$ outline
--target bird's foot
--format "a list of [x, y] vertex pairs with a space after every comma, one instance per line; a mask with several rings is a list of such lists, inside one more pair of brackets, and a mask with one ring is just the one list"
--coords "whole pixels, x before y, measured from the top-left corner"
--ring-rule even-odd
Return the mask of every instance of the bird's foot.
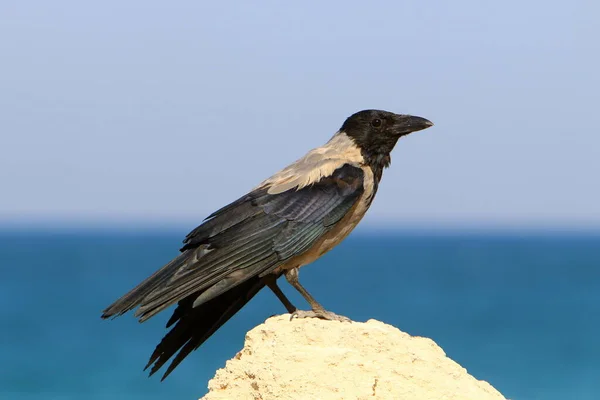
[[314, 309], [312, 310], [297, 310], [291, 313], [290, 320], [294, 318], [318, 318], [331, 321], [350, 322], [352, 321], [348, 318], [323, 309]]

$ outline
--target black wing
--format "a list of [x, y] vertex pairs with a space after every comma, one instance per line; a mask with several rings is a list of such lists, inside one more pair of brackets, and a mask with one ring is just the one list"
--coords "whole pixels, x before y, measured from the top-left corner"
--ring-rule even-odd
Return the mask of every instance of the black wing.
[[212, 214], [186, 237], [181, 254], [105, 310], [102, 318], [119, 315], [139, 306], [136, 314], [142, 322], [178, 301], [177, 308], [166, 327], [178, 322], [157, 347], [149, 363], [156, 361], [152, 374], [178, 350], [183, 348], [171, 365], [165, 376], [188, 354], [202, 343], [256, 294], [266, 283], [260, 278], [268, 274], [291, 258], [304, 252], [346, 215], [362, 194], [364, 172], [359, 168], [345, 163], [330, 176], [304, 188], [271, 195], [263, 188], [254, 191]]

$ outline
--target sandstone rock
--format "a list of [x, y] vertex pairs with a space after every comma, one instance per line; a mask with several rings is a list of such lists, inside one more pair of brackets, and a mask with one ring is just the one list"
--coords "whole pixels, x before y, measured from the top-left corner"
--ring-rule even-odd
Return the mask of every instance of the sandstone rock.
[[270, 318], [247, 334], [244, 348], [219, 371], [209, 383], [209, 392], [202, 400], [233, 399], [267, 400], [276, 399], [328, 399], [434, 399], [452, 400], [459, 399], [480, 400], [505, 399], [502, 395], [485, 381], [480, 381], [469, 375], [465, 369], [447, 357], [442, 349], [430, 339], [410, 336], [394, 327], [375, 320], [360, 323], [335, 322], [316, 319], [295, 319], [291, 321], [289, 314]]

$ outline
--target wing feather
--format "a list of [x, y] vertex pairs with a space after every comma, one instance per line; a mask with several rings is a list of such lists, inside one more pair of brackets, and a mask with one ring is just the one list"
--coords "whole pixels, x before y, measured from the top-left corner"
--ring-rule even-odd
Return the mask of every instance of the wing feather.
[[356, 203], [364, 192], [362, 168], [345, 163], [335, 170], [332, 175], [306, 186], [270, 194], [268, 186], [260, 187], [209, 216], [205, 221], [186, 236], [181, 254], [105, 310], [103, 318], [118, 315], [139, 306], [135, 314], [142, 322], [175, 303], [179, 304], [166, 327], [175, 325], [159, 344], [147, 365], [153, 364], [151, 375], [179, 350], [165, 376], [190, 352], [197, 348], [265, 285], [262, 278], [293, 257], [303, 254], [341, 220]]
[[[205, 222], [187, 235], [183, 253], [105, 310], [104, 316], [119, 314], [139, 306], [136, 315], [143, 321], [190, 295], [200, 296], [202, 292], [226, 279], [214, 292], [219, 293], [243, 282], [254, 275], [262, 275], [288, 259], [304, 252], [346, 214], [363, 192], [363, 171], [358, 167], [345, 163], [329, 177], [298, 190], [293, 189], [273, 195], [268, 193], [268, 188], [259, 188], [209, 216]], [[244, 273], [234, 274], [242, 269]]]

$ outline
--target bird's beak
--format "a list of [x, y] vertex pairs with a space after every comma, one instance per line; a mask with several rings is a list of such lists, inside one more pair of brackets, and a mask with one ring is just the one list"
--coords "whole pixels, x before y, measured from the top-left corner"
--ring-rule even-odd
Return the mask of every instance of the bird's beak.
[[421, 117], [408, 115], [398, 115], [394, 124], [394, 133], [399, 136], [403, 136], [409, 134], [409, 133], [426, 129], [434, 125], [431, 121]]

